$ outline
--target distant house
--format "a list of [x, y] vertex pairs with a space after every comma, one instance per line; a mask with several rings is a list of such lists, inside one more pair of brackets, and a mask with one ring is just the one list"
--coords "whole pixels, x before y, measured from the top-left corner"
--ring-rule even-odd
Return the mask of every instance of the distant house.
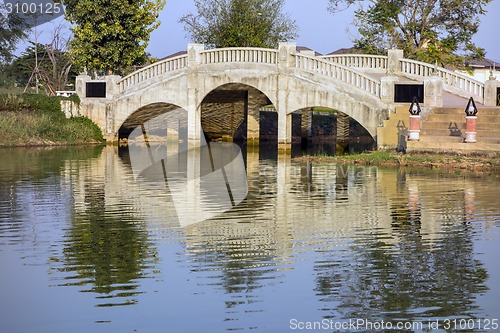
[[187, 51], [181, 51], [177, 52], [162, 58], [157, 60], [158, 61], [167, 60], [165, 59], [173, 58], [179, 56], [186, 55], [187, 53]]
[[461, 73], [465, 74], [483, 83], [488, 80], [491, 74], [498, 80], [500, 81], [500, 63], [494, 61], [490, 59], [485, 58], [480, 60], [471, 60], [466, 64], [473, 70], [473, 74], [461, 70]]
[[322, 54], [315, 51], [307, 47], [303, 46], [297, 46], [296, 49], [298, 53], [311, 56], [321, 56]]
[[360, 49], [353, 47], [349, 47], [351, 48], [341, 48], [328, 54], [329, 55], [334, 55], [351, 54], [363, 54], [364, 52]]

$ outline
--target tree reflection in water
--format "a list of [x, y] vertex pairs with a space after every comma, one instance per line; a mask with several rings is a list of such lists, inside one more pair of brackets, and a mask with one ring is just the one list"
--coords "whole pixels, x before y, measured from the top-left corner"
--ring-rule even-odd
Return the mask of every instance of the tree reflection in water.
[[20, 148], [0, 148], [0, 235], [7, 233], [15, 236], [20, 242], [25, 238], [21, 237], [27, 230], [32, 229], [38, 220], [36, 215], [25, 220], [26, 213], [34, 203], [26, 200], [31, 197], [38, 205], [45, 200], [48, 204], [53, 200], [64, 206], [63, 188], [60, 183], [61, 173], [67, 163], [73, 160], [83, 160], [98, 157], [102, 153], [103, 147], [99, 146], [91, 147], [62, 147]]
[[[427, 318], [448, 318], [456, 316], [473, 316], [481, 311], [475, 303], [477, 297], [487, 291], [486, 282], [488, 275], [482, 263], [475, 258], [473, 246], [473, 232], [467, 218], [473, 214], [466, 209], [471, 206], [464, 202], [464, 193], [459, 193], [453, 198], [455, 207], [465, 207], [467, 214], [440, 215], [437, 221], [429, 220], [429, 215], [422, 217], [421, 200], [419, 194], [418, 183], [407, 180], [405, 175], [400, 174], [398, 183], [399, 195], [391, 200], [392, 224], [391, 234], [376, 231], [361, 238], [355, 238], [348, 248], [342, 261], [338, 260], [338, 254], [331, 254], [331, 261], [327, 258], [315, 263], [317, 289], [316, 291], [321, 300], [329, 304], [327, 317], [337, 320], [359, 319], [394, 321], [418, 321]], [[432, 241], [422, 236], [422, 223], [441, 223], [441, 232]]]
[[100, 294], [95, 298], [107, 300], [95, 305], [99, 307], [136, 304], [137, 300], [135, 296], [141, 293], [139, 280], [152, 277], [152, 273], [156, 260], [156, 251], [148, 239], [146, 230], [141, 227], [133, 213], [121, 212], [107, 212], [103, 180], [94, 180], [89, 177], [84, 183], [84, 203], [75, 210], [71, 227], [67, 233], [64, 251], [64, 266], [58, 270], [66, 273], [64, 286], [86, 286], [80, 291]]

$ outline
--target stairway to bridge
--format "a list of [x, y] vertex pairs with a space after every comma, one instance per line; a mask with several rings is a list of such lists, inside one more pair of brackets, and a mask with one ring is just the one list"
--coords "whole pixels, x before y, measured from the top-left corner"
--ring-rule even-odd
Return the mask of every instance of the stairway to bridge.
[[[500, 152], [500, 107], [486, 107], [478, 104], [477, 125], [477, 143], [465, 143], [466, 130], [465, 107], [460, 107], [455, 103], [451, 103], [447, 106], [431, 108], [428, 112], [422, 115], [420, 141], [407, 141], [410, 115], [409, 110], [409, 104], [398, 106], [395, 113], [391, 115], [389, 119], [384, 121], [384, 127], [378, 129], [378, 139], [386, 144], [386, 148], [396, 147], [400, 150], [405, 150], [409, 152], [459, 152], [463, 153], [486, 152]], [[465, 105], [467, 103], [459, 103]]]

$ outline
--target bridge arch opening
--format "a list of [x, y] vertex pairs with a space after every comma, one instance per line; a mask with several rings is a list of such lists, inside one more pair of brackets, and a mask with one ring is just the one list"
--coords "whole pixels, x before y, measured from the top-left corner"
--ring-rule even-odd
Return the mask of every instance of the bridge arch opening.
[[270, 135], [275, 136], [277, 142], [277, 129], [271, 133], [266, 132], [262, 134], [262, 119], [261, 111], [265, 106], [269, 110], [274, 111], [276, 117], [270, 117], [277, 125], [277, 114], [270, 98], [260, 90], [250, 85], [239, 83], [228, 83], [220, 86], [214, 89], [207, 94], [202, 101], [201, 106], [201, 126], [207, 141], [215, 141], [246, 142], [250, 145], [259, 145], [261, 138], [267, 139]]
[[[128, 141], [130, 135], [136, 128], [141, 127], [145, 124], [161, 115], [169, 113], [176, 114], [175, 120], [179, 123], [174, 127], [178, 128], [176, 135], [185, 139], [182, 141], [187, 141], [187, 121], [184, 121], [185, 123], [180, 122], [178, 117], [179, 113], [185, 114], [185, 117], [180, 117], [187, 120], [187, 111], [179, 106], [174, 104], [159, 102], [157, 103], [152, 103], [145, 106], [141, 107], [129, 115], [118, 130], [118, 141]], [[159, 126], [154, 129], [151, 129], [148, 134], [150, 136], [166, 136], [170, 133], [160, 133], [162, 126]]]
[[368, 130], [355, 119], [343, 112], [327, 107], [315, 106], [301, 109], [292, 113], [292, 142], [297, 143], [301, 142], [301, 151], [313, 154], [320, 154], [333, 155], [346, 152], [353, 153], [376, 149], [376, 144], [375, 140]]

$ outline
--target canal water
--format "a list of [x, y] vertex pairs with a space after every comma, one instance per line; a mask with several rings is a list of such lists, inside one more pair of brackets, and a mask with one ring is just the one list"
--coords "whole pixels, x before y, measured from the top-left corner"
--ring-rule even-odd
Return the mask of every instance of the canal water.
[[130, 155], [113, 147], [46, 149], [1, 149], [0, 155], [0, 332], [10, 333], [79, 332], [222, 332], [494, 332], [500, 324], [500, 207], [498, 175], [455, 174], [443, 171], [350, 166], [334, 164], [302, 164], [283, 157], [269, 159], [252, 151], [245, 155], [247, 194], [241, 201], [231, 196], [234, 207], [218, 211], [212, 204], [208, 220], [198, 222], [198, 207], [183, 210], [182, 196], [176, 198], [175, 184], [169, 189], [139, 183]]

